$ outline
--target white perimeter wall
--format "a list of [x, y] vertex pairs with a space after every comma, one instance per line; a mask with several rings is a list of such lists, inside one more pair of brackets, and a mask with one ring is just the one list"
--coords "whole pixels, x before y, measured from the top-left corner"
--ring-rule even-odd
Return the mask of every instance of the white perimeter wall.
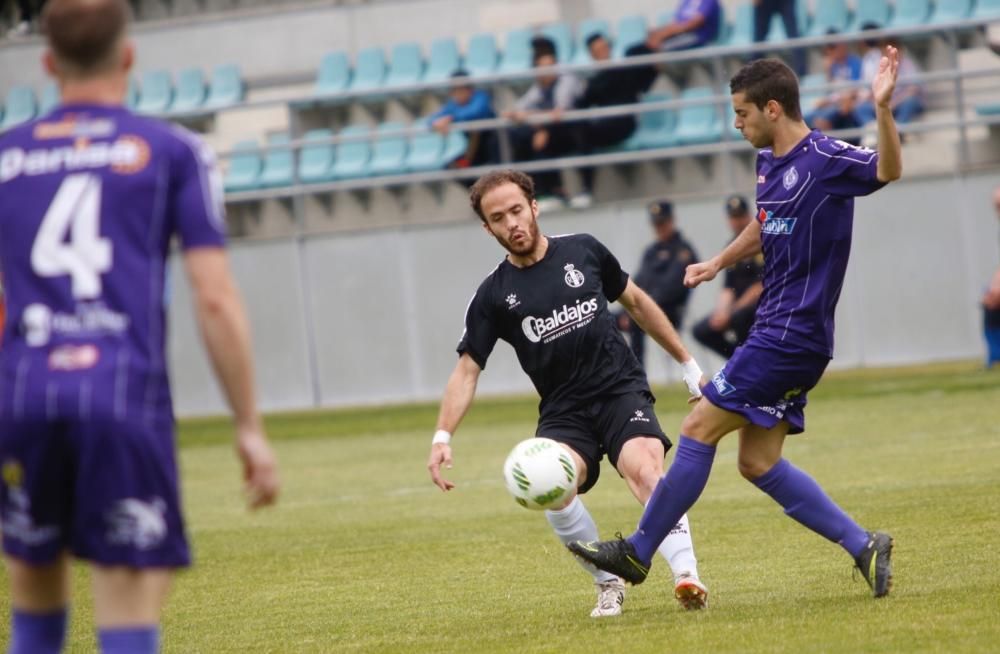
[[[468, 223], [311, 238], [299, 246], [293, 241], [236, 244], [231, 248], [234, 269], [242, 288], [253, 325], [258, 387], [265, 410], [314, 407], [314, 392], [325, 406], [408, 401], [438, 397], [452, 368], [466, 304], [480, 282], [499, 261], [503, 253], [470, 216]], [[875, 366], [982, 357], [979, 297], [998, 261], [998, 226], [989, 197], [1000, 178], [995, 173], [959, 178], [940, 178], [899, 182], [857, 202], [853, 253], [837, 316], [835, 367]], [[170, 342], [176, 404], [179, 414], [221, 413], [223, 404], [198, 342], [182, 270], [175, 260]], [[632, 271], [650, 235], [643, 207], [635, 203], [540, 218], [545, 233], [590, 232], [606, 243]], [[709, 257], [727, 241], [721, 200], [677, 205], [678, 224], [703, 258]], [[500, 343], [479, 383], [481, 394], [531, 392], [530, 382], [518, 367], [512, 348]], [[711, 309], [720, 287], [718, 281], [693, 291], [686, 327]], [[653, 381], [679, 378], [655, 347], [648, 363]], [[692, 346], [706, 371], [721, 361]], [[312, 325], [315, 357], [310, 358], [308, 324]], [[309, 288], [299, 284], [301, 265]]]

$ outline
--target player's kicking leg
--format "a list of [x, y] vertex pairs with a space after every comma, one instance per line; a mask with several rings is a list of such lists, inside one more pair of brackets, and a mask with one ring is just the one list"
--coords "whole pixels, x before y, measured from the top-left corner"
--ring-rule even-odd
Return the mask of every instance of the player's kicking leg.
[[[595, 522], [577, 494], [568, 503], [559, 509], [545, 511], [546, 517], [557, 537], [565, 544], [581, 539], [594, 540], [598, 538], [598, 532]], [[596, 618], [621, 615], [625, 591], [625, 586], [621, 579], [577, 558], [578, 562], [585, 571], [593, 577], [597, 595], [597, 602], [590, 616]], [[563, 444], [573, 457], [577, 467], [580, 487], [586, 490], [595, 480], [588, 477], [588, 466], [582, 456], [571, 447]]]
[[[688, 518], [686, 513], [674, 526], [657, 549], [670, 566], [674, 577], [674, 595], [683, 608], [690, 610], [697, 610], [707, 607], [708, 590], [699, 577]], [[644, 506], [648, 503], [649, 498], [663, 474], [664, 445], [660, 439], [650, 436], [638, 436], [625, 442], [617, 458], [617, 468], [624, 478], [636, 499]]]

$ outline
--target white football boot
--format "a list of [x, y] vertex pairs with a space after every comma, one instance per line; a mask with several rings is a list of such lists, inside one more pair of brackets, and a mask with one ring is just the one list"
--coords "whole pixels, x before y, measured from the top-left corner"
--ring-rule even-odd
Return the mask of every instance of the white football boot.
[[616, 616], [621, 614], [625, 591], [625, 586], [623, 581], [617, 577], [605, 582], [596, 582], [595, 586], [597, 590], [597, 603], [590, 615], [594, 618]]

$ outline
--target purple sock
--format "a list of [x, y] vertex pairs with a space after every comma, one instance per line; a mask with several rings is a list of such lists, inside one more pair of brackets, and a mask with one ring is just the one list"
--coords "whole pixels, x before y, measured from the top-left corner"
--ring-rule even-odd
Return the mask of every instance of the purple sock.
[[55, 612], [44, 614], [32, 614], [14, 609], [12, 617], [12, 631], [8, 654], [60, 654], [65, 635], [67, 620], [67, 612], [65, 608]]
[[159, 630], [158, 625], [123, 628], [102, 628], [98, 630], [98, 638], [102, 654], [157, 654], [159, 650]]
[[696, 501], [707, 483], [715, 456], [716, 447], [704, 444], [681, 435], [673, 463], [658, 483], [652, 494], [640, 521], [638, 530], [627, 539], [634, 547], [640, 559], [646, 566], [650, 563], [656, 550], [680, 519]]
[[756, 486], [769, 495], [784, 508], [786, 514], [813, 531], [838, 544], [854, 557], [861, 553], [868, 541], [868, 534], [836, 504], [809, 475], [795, 467], [786, 460], [782, 459], [766, 473], [753, 481]]

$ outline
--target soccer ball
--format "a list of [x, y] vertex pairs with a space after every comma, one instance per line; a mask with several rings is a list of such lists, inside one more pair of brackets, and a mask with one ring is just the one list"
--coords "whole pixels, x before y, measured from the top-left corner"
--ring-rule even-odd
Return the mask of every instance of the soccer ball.
[[504, 478], [509, 491], [517, 503], [526, 508], [537, 510], [545, 510], [562, 504], [576, 492], [578, 473], [574, 459], [564, 448], [555, 441], [545, 438], [530, 438], [517, 444], [506, 459], [504, 466]]

